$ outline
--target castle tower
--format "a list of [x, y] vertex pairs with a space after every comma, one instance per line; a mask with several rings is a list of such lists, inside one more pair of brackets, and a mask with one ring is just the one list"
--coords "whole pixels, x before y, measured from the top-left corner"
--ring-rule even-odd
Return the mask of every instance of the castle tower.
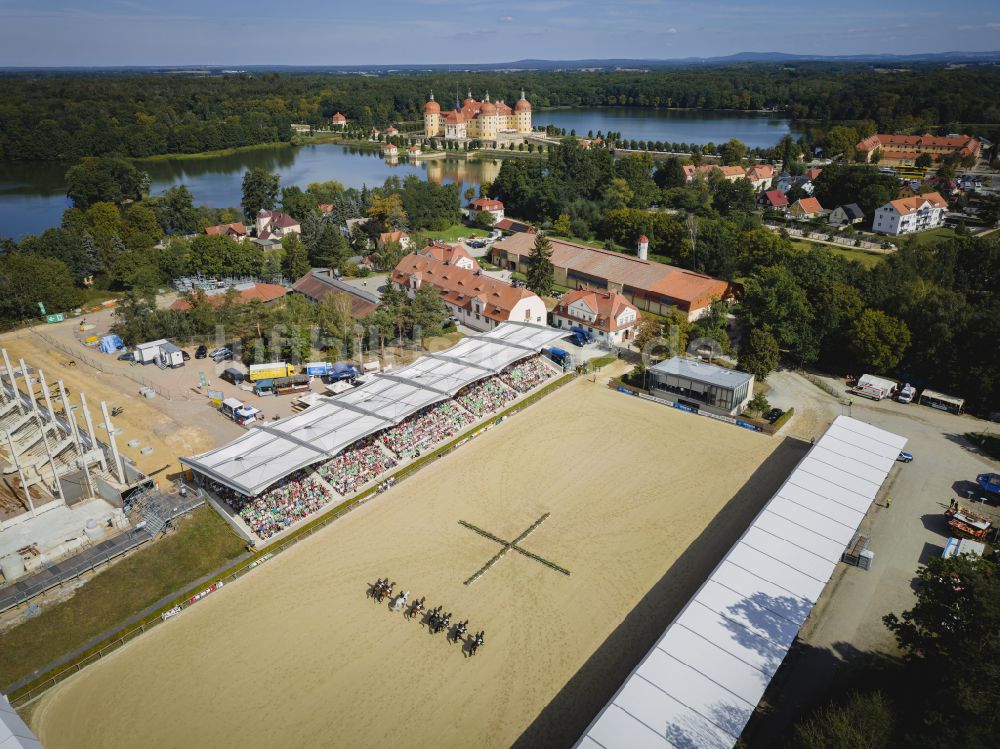
[[441, 121], [441, 109], [439, 104], [435, 101], [433, 91], [430, 91], [429, 99], [424, 106], [425, 137], [437, 137], [443, 134], [443, 129]]
[[527, 101], [524, 90], [521, 90], [521, 97], [516, 103], [514, 107], [514, 122], [516, 130], [521, 133], [531, 133], [532, 129], [531, 122], [531, 114], [532, 108], [530, 102]]
[[639, 259], [644, 260], [648, 260], [648, 247], [649, 241], [647, 235], [641, 235], [638, 241], [637, 250]]

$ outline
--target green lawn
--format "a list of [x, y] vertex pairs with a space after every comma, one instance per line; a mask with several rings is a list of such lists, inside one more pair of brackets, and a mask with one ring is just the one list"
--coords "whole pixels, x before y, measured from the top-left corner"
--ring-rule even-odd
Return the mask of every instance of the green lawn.
[[957, 235], [954, 229], [942, 227], [937, 228], [902, 237], [894, 238], [897, 244], [902, 241], [909, 241], [921, 246], [944, 240], [955, 238]]
[[431, 230], [419, 232], [422, 235], [426, 235], [432, 238], [441, 240], [447, 242], [456, 242], [463, 238], [478, 237], [486, 237], [490, 235], [489, 231], [459, 223], [457, 223], [445, 230]]
[[218, 568], [244, 551], [243, 542], [209, 506], [201, 506], [177, 523], [176, 530], [162, 539], [145, 546], [96, 575], [66, 601], [43, 609], [40, 615], [0, 635], [0, 686], [5, 686], [71, 652], [101, 633], [118, 627], [127, 619], [159, 600]]
[[822, 247], [849, 260], [856, 260], [864, 266], [870, 268], [880, 263], [884, 257], [883, 255], [862, 251], [858, 249], [835, 247], [830, 245], [820, 244], [800, 239], [790, 239], [791, 243], [794, 248], [802, 250], [809, 251]]

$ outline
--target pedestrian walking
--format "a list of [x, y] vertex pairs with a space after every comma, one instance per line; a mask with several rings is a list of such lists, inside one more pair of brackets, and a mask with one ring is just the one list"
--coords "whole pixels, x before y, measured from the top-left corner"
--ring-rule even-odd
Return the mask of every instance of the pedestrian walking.
[[886, 501], [886, 508], [887, 508], [891, 507], [892, 501], [893, 501], [891, 496], [887, 496]]

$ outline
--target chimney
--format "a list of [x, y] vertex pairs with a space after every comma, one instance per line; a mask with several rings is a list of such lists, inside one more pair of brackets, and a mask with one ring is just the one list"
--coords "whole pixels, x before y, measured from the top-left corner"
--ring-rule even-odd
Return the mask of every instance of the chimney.
[[639, 238], [637, 247], [638, 255], [639, 259], [644, 260], [648, 260], [648, 243], [649, 241], [647, 235], [643, 235]]

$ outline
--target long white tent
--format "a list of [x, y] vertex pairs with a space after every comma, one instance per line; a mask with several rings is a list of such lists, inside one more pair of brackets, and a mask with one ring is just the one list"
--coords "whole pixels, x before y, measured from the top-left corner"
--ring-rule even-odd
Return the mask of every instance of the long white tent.
[[259, 424], [229, 444], [199, 455], [180, 459], [185, 466], [247, 496], [258, 494], [277, 481], [303, 468], [332, 458], [356, 441], [400, 422], [423, 408], [453, 396], [471, 383], [498, 373], [511, 364], [534, 354], [560, 336], [560, 331], [541, 325], [518, 322], [507, 322], [484, 334], [467, 337], [442, 352], [425, 355], [412, 364], [397, 370], [376, 375], [360, 386], [333, 397], [320, 397], [315, 405], [298, 414], [277, 422]]
[[786, 481], [593, 722], [576, 746], [582, 749], [720, 749], [733, 747], [800, 629], [815, 604], [906, 442], [904, 438], [846, 416], [840, 416], [804, 457]]
[[10, 705], [6, 696], [0, 695], [0, 749], [42, 749], [42, 746], [25, 723], [16, 713]]

